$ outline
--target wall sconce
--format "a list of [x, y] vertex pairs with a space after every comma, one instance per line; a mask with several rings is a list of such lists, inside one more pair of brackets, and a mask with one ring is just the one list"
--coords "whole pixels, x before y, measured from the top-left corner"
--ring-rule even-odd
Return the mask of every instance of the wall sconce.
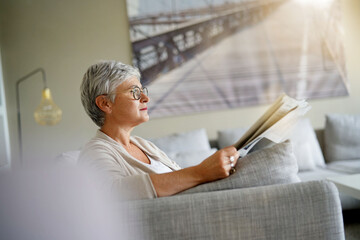
[[20, 104], [20, 100], [19, 87], [20, 83], [37, 73], [40, 72], [42, 73], [42, 76], [44, 88], [42, 92], [42, 98], [40, 103], [34, 113], [34, 117], [36, 122], [41, 125], [54, 125], [58, 123], [61, 119], [62, 115], [62, 110], [54, 103], [52, 99], [50, 90], [47, 86], [46, 77], [45, 72], [43, 68], [38, 68], [16, 81], [16, 94], [17, 106], [18, 128], [18, 132], [19, 144], [20, 156], [21, 164], [23, 160], [22, 151], [22, 132], [21, 127]]

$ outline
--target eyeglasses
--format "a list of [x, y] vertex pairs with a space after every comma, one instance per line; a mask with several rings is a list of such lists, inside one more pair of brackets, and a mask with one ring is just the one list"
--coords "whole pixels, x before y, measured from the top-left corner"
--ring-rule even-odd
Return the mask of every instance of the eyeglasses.
[[140, 87], [135, 86], [131, 91], [133, 94], [133, 96], [135, 100], [139, 100], [141, 97], [141, 95], [142, 93], [146, 95], [147, 97], [148, 95], [148, 89], [146, 87], [142, 87], [142, 89], [138, 88]]

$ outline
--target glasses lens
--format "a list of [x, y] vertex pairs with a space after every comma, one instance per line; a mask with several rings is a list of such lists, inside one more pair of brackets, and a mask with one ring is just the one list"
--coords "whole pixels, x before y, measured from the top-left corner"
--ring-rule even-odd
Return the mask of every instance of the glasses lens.
[[148, 91], [146, 87], [144, 87], [141, 89], [138, 87], [134, 87], [133, 90], [132, 89], [134, 99], [138, 100], [142, 97], [141, 96], [142, 93], [146, 95], [147, 97], [148, 95]]
[[146, 96], [148, 96], [148, 89], [145, 87], [144, 88], [143, 86], [142, 91]]
[[133, 89], [133, 95], [136, 100], [139, 100], [141, 96], [141, 92], [140, 88], [136, 87]]

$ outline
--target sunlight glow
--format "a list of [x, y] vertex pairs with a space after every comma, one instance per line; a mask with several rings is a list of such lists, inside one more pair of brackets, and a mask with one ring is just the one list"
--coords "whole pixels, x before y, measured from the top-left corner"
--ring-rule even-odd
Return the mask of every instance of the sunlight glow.
[[329, 6], [334, 0], [294, 0], [294, 1], [303, 5], [316, 7], [319, 8], [325, 8]]

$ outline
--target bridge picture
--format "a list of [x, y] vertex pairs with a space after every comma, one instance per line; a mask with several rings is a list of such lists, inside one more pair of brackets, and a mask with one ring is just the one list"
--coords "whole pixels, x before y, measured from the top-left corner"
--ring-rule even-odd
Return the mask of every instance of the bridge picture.
[[280, 94], [284, 92], [293, 97], [310, 99], [348, 95], [344, 51], [343, 47], [340, 0], [232, 0], [193, 0], [127, 0], [131, 42], [133, 50], [133, 64], [140, 69], [142, 76], [142, 84], [148, 87], [151, 100], [149, 104], [150, 117], [162, 117], [233, 108], [270, 103]]

